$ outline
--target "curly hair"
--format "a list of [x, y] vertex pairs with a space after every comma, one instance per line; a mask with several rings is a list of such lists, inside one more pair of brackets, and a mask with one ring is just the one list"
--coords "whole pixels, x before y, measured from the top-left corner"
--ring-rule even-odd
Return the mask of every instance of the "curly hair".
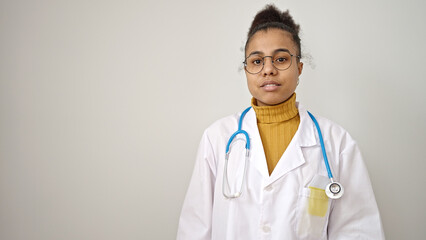
[[265, 30], [273, 28], [280, 29], [284, 30], [292, 35], [292, 39], [296, 45], [298, 52], [297, 56], [301, 57], [302, 53], [301, 52], [301, 40], [299, 34], [300, 26], [294, 22], [293, 17], [290, 15], [288, 10], [283, 12], [282, 12], [272, 4], [268, 5], [266, 7], [262, 10], [257, 13], [253, 20], [247, 36], [247, 40], [245, 46], [246, 51], [247, 49], [248, 43], [255, 33], [261, 30]]

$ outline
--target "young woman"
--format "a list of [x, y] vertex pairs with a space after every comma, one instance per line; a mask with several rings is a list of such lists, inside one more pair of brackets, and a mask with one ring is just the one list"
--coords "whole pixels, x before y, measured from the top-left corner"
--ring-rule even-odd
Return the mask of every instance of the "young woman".
[[343, 128], [328, 120], [319, 116], [311, 117], [305, 108], [297, 102], [295, 92], [303, 67], [298, 26], [287, 12], [281, 12], [270, 4], [256, 15], [250, 28], [245, 48], [245, 59], [244, 64], [249, 91], [252, 95], [251, 107], [243, 112], [218, 120], [205, 130], [200, 144], [192, 177], [180, 217], [177, 239], [215, 239], [219, 240], [282, 239], [384, 239], [380, 217], [368, 174], [356, 143]]

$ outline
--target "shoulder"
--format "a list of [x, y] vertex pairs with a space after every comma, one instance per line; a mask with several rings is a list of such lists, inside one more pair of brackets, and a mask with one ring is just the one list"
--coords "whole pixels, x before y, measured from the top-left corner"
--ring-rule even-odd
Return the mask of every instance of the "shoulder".
[[221, 118], [215, 121], [207, 127], [204, 131], [201, 142], [200, 146], [211, 149], [211, 150], [215, 156], [224, 156], [225, 152], [225, 147], [229, 139], [232, 135], [238, 128], [238, 123], [241, 112], [240, 112]]
[[298, 108], [301, 118], [308, 118], [309, 121], [312, 121], [308, 113], [312, 114], [317, 121], [321, 128], [321, 130], [324, 129], [338, 133], [347, 133], [347, 132], [342, 126], [335, 122], [316, 113], [314, 112], [316, 111], [309, 110], [303, 105], [299, 103], [298, 104]]
[[[345, 128], [339, 124], [329, 119], [317, 114], [313, 111], [309, 111], [313, 115], [317, 121], [323, 136], [324, 140], [329, 142], [334, 144], [332, 145], [337, 145], [340, 151], [343, 151], [343, 149], [351, 145], [356, 145], [356, 142]], [[301, 117], [303, 116], [310, 121], [312, 121], [307, 112], [309, 112], [303, 107], [305, 106], [300, 105], [299, 110]], [[312, 123], [314, 127], [314, 123], [312, 122]]]
[[211, 124], [205, 129], [204, 134], [208, 136], [223, 135], [229, 136], [229, 132], [231, 134], [237, 130], [238, 126], [238, 121], [241, 114], [241, 111], [225, 117], [223, 117], [215, 121]]

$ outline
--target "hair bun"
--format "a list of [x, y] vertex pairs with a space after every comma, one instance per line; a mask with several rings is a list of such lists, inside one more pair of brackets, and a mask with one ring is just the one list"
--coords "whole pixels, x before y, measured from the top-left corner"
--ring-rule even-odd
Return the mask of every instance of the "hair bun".
[[248, 33], [248, 36], [251, 36], [256, 28], [261, 25], [264, 24], [275, 22], [281, 23], [285, 25], [291, 30], [292, 30], [294, 34], [298, 35], [300, 26], [294, 22], [294, 21], [288, 10], [283, 12], [282, 12], [273, 5], [271, 3], [270, 5], [266, 5], [266, 7], [262, 10], [257, 13], [253, 21]]
[[253, 20], [250, 28], [248, 34], [247, 40], [245, 46], [246, 51], [250, 40], [257, 31], [271, 29], [271, 28], [280, 29], [287, 32], [291, 34], [293, 40], [297, 48], [297, 52], [296, 53], [299, 60], [302, 56], [301, 45], [301, 40], [299, 36], [299, 32], [300, 26], [294, 22], [293, 18], [290, 14], [288, 10], [282, 12], [272, 4], [269, 4], [263, 9], [257, 13]]

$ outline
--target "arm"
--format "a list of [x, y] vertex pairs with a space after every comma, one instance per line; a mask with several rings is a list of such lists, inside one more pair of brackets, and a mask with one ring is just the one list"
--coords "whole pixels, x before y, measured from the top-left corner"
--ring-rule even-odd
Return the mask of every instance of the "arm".
[[346, 133], [343, 149], [340, 154], [339, 159], [340, 181], [345, 189], [345, 193], [342, 198], [334, 201], [334, 206], [330, 215], [329, 221], [328, 234], [330, 240], [345, 239], [355, 239], [359, 240], [366, 239], [376, 240], [385, 239], [379, 212], [367, 170], [356, 142]]
[[211, 144], [205, 131], [200, 143], [192, 176], [188, 190], [185, 198], [180, 217], [177, 236], [177, 240], [206, 240], [211, 239], [211, 226], [214, 185], [215, 182], [216, 166]]

